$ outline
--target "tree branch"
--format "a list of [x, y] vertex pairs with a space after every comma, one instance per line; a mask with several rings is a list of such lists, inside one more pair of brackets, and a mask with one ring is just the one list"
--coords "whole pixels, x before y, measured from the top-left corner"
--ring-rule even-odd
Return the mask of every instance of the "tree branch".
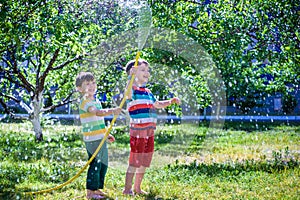
[[4, 94], [1, 92], [0, 91], [0, 96], [8, 98], [18, 103], [22, 102], [21, 101], [14, 97], [9, 95]]
[[75, 61], [80, 60], [85, 56], [88, 54], [86, 54], [84, 55], [77, 56], [72, 59], [65, 62], [53, 68], [53, 70], [56, 70], [61, 69], [67, 65]]
[[[16, 119], [23, 119], [27, 120], [30, 118], [27, 116], [18, 116], [13, 113], [12, 110], [10, 110], [6, 103], [5, 103], [3, 99], [4, 98], [0, 98], [0, 105], [4, 108], [4, 112], [10, 116], [11, 118]], [[19, 103], [21, 101], [11, 96], [5, 95], [2, 93], [0, 93], [0, 96], [2, 97], [6, 97], [15, 101]]]
[[56, 49], [46, 69], [43, 73], [41, 77], [40, 76], [38, 84], [37, 86], [38, 88], [36, 92], [38, 93], [42, 92], [44, 88], [45, 80], [49, 72], [53, 69], [53, 65], [57, 58], [60, 50], [58, 49]]
[[71, 92], [69, 95], [58, 104], [50, 106], [46, 108], [41, 109], [41, 112], [45, 112], [56, 108], [62, 106], [73, 102], [77, 100], [75, 99], [71, 99], [71, 97], [74, 93], [75, 92]]
[[29, 59], [29, 61], [36, 69], [37, 65], [31, 60], [33, 59]]
[[0, 99], [0, 103], [4, 109], [4, 112], [9, 115], [13, 114], [12, 113], [9, 109], [7, 105], [1, 97]]
[[34, 88], [27, 80], [21, 72], [22, 71], [18, 70], [17, 62], [15, 56], [16, 55], [12, 52], [10, 52], [12, 56], [12, 59], [13, 63], [7, 62], [8, 65], [12, 67], [13, 71], [13, 74], [15, 74], [23, 84], [24, 88], [29, 92], [33, 91], [33, 87]]
[[[22, 83], [18, 82], [16, 78], [11, 75], [14, 74], [10, 71], [5, 69], [1, 66], [0, 65], [0, 70], [5, 73], [4, 74], [3, 78], [17, 85], [22, 87], [27, 90], [29, 93], [31, 90], [28, 91], [27, 89], [26, 85], [25, 85]], [[2, 58], [3, 61], [6, 62], [6, 60]]]
[[37, 60], [38, 66], [36, 66], [37, 71], [36, 74], [36, 81], [35, 85], [36, 83], [36, 88], [38, 88], [37, 91], [39, 91], [40, 87], [40, 83], [39, 85], [40, 80], [39, 75], [40, 77], [40, 72], [42, 65], [41, 59], [41, 55], [38, 56], [38, 57], [40, 61]]

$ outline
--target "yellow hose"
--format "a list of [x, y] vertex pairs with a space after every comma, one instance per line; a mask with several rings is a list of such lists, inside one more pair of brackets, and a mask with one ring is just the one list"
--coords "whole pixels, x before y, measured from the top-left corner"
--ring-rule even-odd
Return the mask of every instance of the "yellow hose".
[[[33, 192], [25, 192], [25, 195], [32, 195], [50, 192], [51, 191], [59, 189], [69, 184], [79, 177], [80, 175], [88, 166], [96, 156], [100, 150], [108, 136], [118, 116], [119, 115], [114, 115], [109, 127], [106, 131], [104, 137], [100, 143], [98, 147], [95, 151], [92, 156], [86, 163], [77, 173], [76, 175], [75, 175], [67, 181], [59, 185], [52, 188], [42, 190]], [[121, 108], [122, 108], [126, 100], [126, 98], [129, 94], [131, 90], [134, 80], [135, 75], [133, 73], [129, 83], [124, 96], [119, 106]], [[138, 65], [138, 61], [140, 57], [140, 51], [138, 51], [136, 56], [135, 61], [134, 67], [137, 67]]]

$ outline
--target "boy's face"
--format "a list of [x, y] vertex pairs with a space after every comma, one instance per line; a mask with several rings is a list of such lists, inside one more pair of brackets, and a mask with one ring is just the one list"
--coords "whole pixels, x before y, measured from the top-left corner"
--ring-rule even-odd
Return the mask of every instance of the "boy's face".
[[93, 81], [84, 81], [81, 86], [82, 87], [79, 87], [77, 88], [79, 92], [81, 92], [83, 95], [88, 96], [93, 96], [95, 94], [97, 89], [97, 85], [95, 80], [91, 80]]
[[139, 84], [141, 85], [147, 83], [150, 77], [150, 70], [148, 65], [143, 63], [137, 67], [135, 75], [135, 81]]

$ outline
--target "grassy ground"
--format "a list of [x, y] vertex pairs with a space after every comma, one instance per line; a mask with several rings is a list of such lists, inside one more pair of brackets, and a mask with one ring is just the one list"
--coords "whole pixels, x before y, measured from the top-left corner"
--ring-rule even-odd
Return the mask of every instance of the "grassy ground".
[[[206, 125], [200, 126], [188, 124], [164, 126], [159, 127], [156, 133], [156, 149], [152, 165], [147, 171], [143, 184], [144, 190], [149, 191], [149, 195], [132, 198], [122, 195], [124, 184], [125, 173], [129, 151], [128, 136], [126, 127], [118, 127], [113, 130], [117, 142], [109, 145], [110, 166], [106, 177], [105, 190], [109, 195], [108, 199], [298, 199], [300, 195], [299, 189], [300, 175], [300, 130], [300, 126], [272, 125], [230, 124], [225, 124], [223, 131], [211, 131]], [[85, 164], [87, 158], [83, 142], [78, 131], [78, 127], [58, 125], [45, 127], [44, 131], [45, 141], [40, 143], [34, 141], [31, 125], [27, 123], [1, 123], [0, 138], [0, 144], [2, 148], [0, 152], [0, 199], [85, 199], [85, 171], [75, 181], [59, 190], [32, 196], [24, 196], [24, 192], [52, 188], [68, 180], [75, 175], [80, 168]]]

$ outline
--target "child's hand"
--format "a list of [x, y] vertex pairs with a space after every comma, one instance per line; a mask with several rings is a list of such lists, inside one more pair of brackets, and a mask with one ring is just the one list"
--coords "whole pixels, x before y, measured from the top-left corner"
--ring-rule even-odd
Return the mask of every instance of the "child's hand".
[[113, 108], [112, 111], [113, 111], [113, 115], [119, 115], [121, 113], [122, 109], [123, 108], [118, 107], [117, 108]]
[[171, 99], [171, 104], [175, 103], [179, 105], [180, 103], [181, 105], [181, 100], [177, 97], [175, 97]]
[[109, 134], [108, 138], [107, 138], [110, 143], [114, 142], [115, 140], [114, 136], [110, 134]]

